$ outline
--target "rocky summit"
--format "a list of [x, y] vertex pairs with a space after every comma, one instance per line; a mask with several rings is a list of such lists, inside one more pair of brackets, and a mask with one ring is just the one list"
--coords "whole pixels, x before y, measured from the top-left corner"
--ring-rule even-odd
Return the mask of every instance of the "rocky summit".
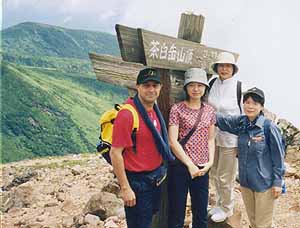
[[[81, 154], [61, 157], [52, 157], [23, 161], [2, 165], [1, 170], [1, 223], [2, 227], [46, 228], [63, 227], [80, 227], [117, 228], [125, 228], [126, 224], [122, 200], [119, 194], [119, 186], [113, 173], [112, 167], [96, 154]], [[275, 218], [275, 224], [279, 227], [299, 228], [300, 204], [300, 150], [288, 150], [286, 165], [287, 165], [286, 179], [287, 193], [280, 197]], [[240, 194], [238, 183], [236, 183], [235, 194], [235, 213], [222, 225], [210, 224], [210, 227], [248, 227], [248, 224], [245, 211]], [[189, 201], [187, 204], [187, 213], [185, 227], [190, 227], [191, 221], [191, 205]], [[211, 188], [210, 199], [210, 203], [213, 204], [215, 200], [214, 192]]]

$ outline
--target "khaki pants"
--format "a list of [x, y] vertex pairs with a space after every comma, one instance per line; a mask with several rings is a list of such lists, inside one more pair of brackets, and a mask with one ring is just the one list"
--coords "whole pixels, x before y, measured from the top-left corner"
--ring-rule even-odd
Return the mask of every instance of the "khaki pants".
[[249, 188], [241, 187], [241, 190], [243, 199], [251, 226], [251, 228], [273, 228], [272, 223], [273, 213], [275, 206], [275, 199], [273, 196], [271, 188], [264, 192], [257, 192], [253, 191]]
[[233, 196], [234, 184], [235, 180], [237, 171], [237, 160], [236, 156], [237, 152], [237, 147], [232, 148], [218, 147], [217, 145], [214, 158], [214, 163], [211, 169], [210, 173], [212, 184], [216, 187], [217, 206], [221, 208], [224, 212], [229, 213], [233, 212], [234, 202]]

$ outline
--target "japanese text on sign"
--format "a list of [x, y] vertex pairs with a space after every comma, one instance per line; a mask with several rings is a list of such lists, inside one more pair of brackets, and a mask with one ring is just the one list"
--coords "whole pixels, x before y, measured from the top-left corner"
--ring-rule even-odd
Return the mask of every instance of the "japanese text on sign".
[[162, 43], [162, 44], [158, 41], [153, 39], [150, 43], [151, 46], [149, 50], [149, 58], [156, 59], [172, 61], [179, 63], [192, 64], [193, 54], [194, 49], [190, 48], [187, 48], [183, 47], [177, 48], [175, 44], [167, 45], [166, 43]]

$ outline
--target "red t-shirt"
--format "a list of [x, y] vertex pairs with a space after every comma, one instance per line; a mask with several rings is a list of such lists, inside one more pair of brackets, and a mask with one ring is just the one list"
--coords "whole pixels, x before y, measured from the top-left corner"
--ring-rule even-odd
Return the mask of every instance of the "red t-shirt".
[[[132, 149], [133, 143], [131, 138], [133, 122], [133, 118], [132, 113], [128, 110], [123, 109], [119, 112], [114, 122], [112, 142], [112, 147], [124, 147], [123, 157], [124, 159], [125, 169], [129, 171], [139, 172], [144, 171], [150, 171], [155, 169], [161, 165], [162, 161], [161, 155], [157, 149], [154, 138], [150, 130], [145, 123], [139, 113], [139, 129], [136, 136], [136, 153]], [[153, 109], [147, 113], [149, 117], [158, 131], [161, 132], [161, 128], [159, 120], [154, 110]], [[132, 99], [129, 99], [125, 102], [135, 106]]]

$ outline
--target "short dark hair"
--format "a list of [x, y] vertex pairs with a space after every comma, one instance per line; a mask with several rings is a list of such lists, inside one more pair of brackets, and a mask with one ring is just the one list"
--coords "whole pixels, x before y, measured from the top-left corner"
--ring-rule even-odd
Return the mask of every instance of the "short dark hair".
[[[207, 100], [208, 88], [209, 87], [205, 86], [205, 91], [202, 97], [201, 98], [201, 102], [206, 102]], [[185, 96], [184, 100], [188, 101], [190, 100], [190, 96], [188, 94], [187, 90], [187, 86], [188, 84], [183, 87], [183, 88], [185, 95]]]
[[243, 102], [244, 104], [246, 100], [250, 97], [256, 102], [260, 103], [263, 107], [264, 106], [264, 102], [265, 102], [264, 98], [263, 98], [258, 95], [254, 93], [247, 93], [249, 94], [245, 94], [243, 97]]

